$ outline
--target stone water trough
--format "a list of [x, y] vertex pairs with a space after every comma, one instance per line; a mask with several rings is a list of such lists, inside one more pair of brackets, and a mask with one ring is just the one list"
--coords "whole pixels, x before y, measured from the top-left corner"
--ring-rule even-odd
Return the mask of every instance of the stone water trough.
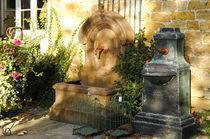
[[113, 12], [108, 11], [104, 11], [103, 5], [100, 5], [99, 10], [95, 12], [92, 16], [88, 18], [81, 28], [78, 35], [79, 42], [84, 45], [85, 55], [85, 62], [83, 68], [79, 74], [80, 81], [64, 82], [55, 84], [53, 87], [56, 93], [56, 97], [55, 102], [50, 109], [50, 118], [54, 120], [65, 122], [73, 123], [73, 114], [76, 112], [72, 108], [75, 104], [85, 96], [89, 93], [93, 94], [90, 96], [95, 97], [99, 100], [104, 108], [111, 98], [117, 91], [113, 86], [114, 80], [120, 80], [119, 76], [112, 69], [118, 62], [117, 54], [120, 52], [123, 52], [126, 46], [124, 46], [126, 41], [134, 41], [134, 32], [129, 24], [124, 17]]

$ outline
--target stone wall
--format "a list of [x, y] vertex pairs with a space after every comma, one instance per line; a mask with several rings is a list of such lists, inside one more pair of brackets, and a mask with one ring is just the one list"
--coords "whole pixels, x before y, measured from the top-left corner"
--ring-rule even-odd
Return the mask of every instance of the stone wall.
[[175, 0], [171, 1], [167, 0], [144, 0], [143, 13], [144, 21], [143, 23], [146, 28], [146, 34], [147, 38], [151, 38], [154, 33], [157, 32], [159, 27], [179, 27], [184, 34], [185, 32], [185, 58], [191, 65], [191, 86], [192, 90], [191, 93], [192, 107], [196, 108], [197, 110], [202, 109], [210, 109], [210, 49], [210, 1], [206, 0]]
[[[185, 58], [191, 65], [192, 76], [191, 77], [192, 89], [191, 93], [192, 107], [197, 110], [210, 109], [210, 44], [210, 0], [142, 0], [142, 27], [146, 27], [146, 36], [149, 40], [158, 31], [160, 27], [179, 27], [184, 34], [185, 32]], [[62, 24], [64, 36], [67, 38], [70, 36], [74, 28], [80, 23], [82, 19], [91, 15], [91, 13], [97, 10], [97, 0], [51, 0], [52, 6], [56, 8], [57, 11]], [[121, 10], [121, 14], [123, 15], [123, 10]], [[136, 28], [138, 31], [138, 25]], [[138, 16], [136, 20], [138, 21]], [[117, 8], [115, 5], [115, 9]], [[127, 20], [127, 13], [126, 18]], [[133, 24], [133, 22], [130, 23]]]

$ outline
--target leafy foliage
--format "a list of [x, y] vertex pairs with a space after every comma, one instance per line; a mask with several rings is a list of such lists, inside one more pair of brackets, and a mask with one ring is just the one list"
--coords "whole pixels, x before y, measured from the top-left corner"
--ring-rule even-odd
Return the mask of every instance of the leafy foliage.
[[30, 51], [31, 51], [37, 48], [30, 47], [26, 47], [24, 42], [22, 42], [18, 40], [14, 40], [9, 38], [9, 39], [0, 40], [0, 91], [0, 111], [7, 111], [10, 109], [14, 109], [18, 107], [21, 108], [21, 104], [20, 99], [18, 96], [18, 93], [17, 88], [21, 88], [25, 82], [26, 81], [25, 74], [28, 72], [32, 65], [32, 63], [29, 59], [30, 55]]
[[[82, 21], [74, 31], [70, 42], [67, 47], [64, 43], [64, 40], [62, 36], [61, 25], [60, 27], [60, 22], [57, 16], [57, 13], [54, 8], [50, 8], [50, 18], [48, 28], [46, 29], [46, 33], [48, 37], [49, 46], [46, 54], [42, 55], [39, 52], [37, 56], [36, 55], [36, 60], [34, 63], [34, 67], [28, 72], [26, 77], [27, 81], [25, 85], [24, 96], [27, 99], [31, 99], [40, 102], [42, 106], [46, 106], [49, 107], [53, 104], [55, 97], [55, 92], [52, 86], [56, 83], [60, 82], [67, 81], [68, 77], [68, 76], [67, 72], [77, 53], [82, 59], [82, 51], [78, 43], [74, 42], [74, 38], [80, 26], [86, 19], [82, 20]], [[57, 25], [56, 26], [56, 30], [57, 35], [56, 39], [52, 38], [52, 33], [54, 30], [52, 27], [52, 23]], [[81, 64], [80, 67], [82, 67], [83, 60], [80, 60]], [[36, 76], [40, 74], [42, 76]]]
[[208, 135], [210, 138], [210, 109], [209, 111], [203, 112], [194, 112], [192, 113], [195, 119], [197, 125], [202, 129], [201, 134], [206, 135]]
[[128, 47], [125, 52], [118, 55], [119, 59], [119, 64], [114, 67], [114, 70], [121, 76], [122, 80], [123, 81], [117, 81], [116, 80], [115, 85], [119, 90], [118, 92], [122, 94], [124, 100], [128, 101], [131, 105], [133, 111], [132, 112], [134, 116], [138, 111], [142, 110], [141, 109], [142, 89], [142, 77], [141, 72], [145, 63], [153, 57], [154, 49], [154, 45], [153, 41], [150, 41], [150, 46], [146, 46], [146, 39], [144, 36], [144, 30], [140, 30], [136, 35], [135, 41], [133, 42], [129, 42], [127, 43]]

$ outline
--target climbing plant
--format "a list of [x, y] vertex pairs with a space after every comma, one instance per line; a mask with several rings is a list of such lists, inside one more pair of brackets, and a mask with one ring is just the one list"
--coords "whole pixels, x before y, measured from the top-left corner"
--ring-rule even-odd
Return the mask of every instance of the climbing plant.
[[125, 52], [118, 55], [119, 60], [119, 64], [114, 67], [114, 69], [119, 75], [122, 79], [121, 81], [115, 81], [115, 85], [119, 90], [118, 92], [122, 94], [123, 95], [123, 99], [131, 103], [132, 111], [133, 115], [134, 115], [139, 111], [141, 111], [142, 88], [142, 77], [141, 72], [143, 68], [143, 65], [149, 61], [153, 57], [154, 51], [154, 44], [152, 39], [149, 44], [150, 45], [146, 45], [147, 40], [144, 35], [144, 29], [142, 30], [138, 30], [140, 31], [136, 34], [135, 41], [133, 42], [127, 42], [126, 48], [127, 47]]

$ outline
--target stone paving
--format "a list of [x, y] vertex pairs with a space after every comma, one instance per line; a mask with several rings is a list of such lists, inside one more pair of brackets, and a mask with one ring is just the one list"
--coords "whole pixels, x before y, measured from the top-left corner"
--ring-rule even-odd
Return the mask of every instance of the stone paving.
[[[12, 135], [8, 136], [4, 136], [2, 130], [0, 132], [0, 138], [9, 139], [84, 139], [84, 137], [72, 135], [72, 130], [73, 132], [74, 125], [71, 124], [54, 121], [49, 119], [49, 110], [40, 108], [37, 108], [33, 109], [27, 110], [27, 112], [23, 112], [22, 116], [22, 118], [20, 113], [20, 115], [17, 119], [13, 128], [12, 129]], [[10, 128], [12, 124], [10, 120], [0, 120], [0, 126], [7, 124], [5, 123], [10, 123], [10, 124], [3, 128], [9, 127]], [[105, 137], [102, 133], [101, 135], [94, 136], [93, 139], [105, 139]], [[204, 136], [199, 136], [195, 138], [193, 139], [208, 139], [208, 137]], [[16, 135], [22, 131], [27, 131], [27, 133], [22, 136], [20, 136]], [[121, 139], [138, 139], [135, 137], [124, 137]], [[139, 139], [145, 139], [148, 137], [139, 137]], [[161, 138], [157, 138], [153, 137], [152, 139], [159, 139]]]

